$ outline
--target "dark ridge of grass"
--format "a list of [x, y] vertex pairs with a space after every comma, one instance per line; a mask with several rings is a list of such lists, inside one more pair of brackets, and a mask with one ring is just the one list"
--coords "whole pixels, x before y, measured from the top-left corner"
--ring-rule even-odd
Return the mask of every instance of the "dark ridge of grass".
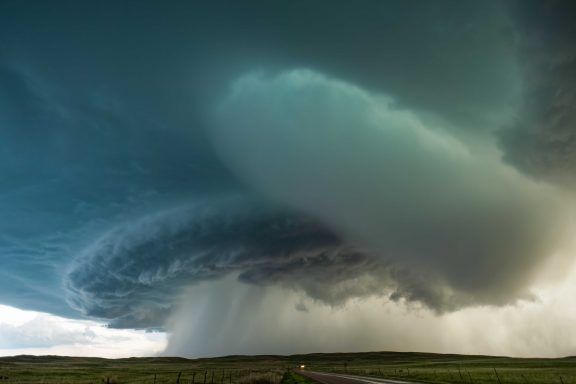
[[39, 356], [35, 355], [17, 355], [13, 356], [0, 357], [0, 362], [27, 363], [47, 363], [70, 362], [95, 361], [105, 361], [109, 359], [97, 357], [72, 357], [68, 356], [48, 355], [43, 355]]
[[139, 363], [154, 364], [158, 364], [175, 363], [173, 364], [189, 363], [197, 360], [190, 359], [182, 357], [128, 357], [130, 358], [108, 359], [106, 360], [112, 360], [116, 362], [126, 363], [130, 363], [134, 362]]

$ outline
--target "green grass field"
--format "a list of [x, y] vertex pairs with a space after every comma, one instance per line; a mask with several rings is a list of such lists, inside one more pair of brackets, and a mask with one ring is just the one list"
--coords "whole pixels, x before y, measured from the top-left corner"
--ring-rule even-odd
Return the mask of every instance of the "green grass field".
[[572, 357], [556, 359], [533, 359], [485, 356], [451, 355], [416, 353], [402, 353], [384, 352], [382, 353], [344, 354], [332, 361], [318, 362], [311, 360], [307, 366], [312, 370], [368, 376], [412, 380], [430, 383], [469, 383], [478, 384], [499, 383], [506, 384], [519, 383], [576, 384], [576, 357]]
[[286, 372], [303, 364], [310, 370], [412, 380], [430, 383], [505, 384], [513, 383], [576, 384], [576, 357], [556, 359], [529, 359], [483, 356], [450, 355], [418, 353], [374, 352], [370, 353], [346, 353], [281, 356], [233, 356], [209, 359], [190, 359], [165, 357], [118, 359], [85, 358], [46, 356], [37, 357], [23, 356], [0, 358], [0, 383], [12, 384], [42, 383], [46, 384], [67, 383], [90, 384], [94, 383], [157, 384], [174, 383], [191, 384], [307, 384], [307, 380]]
[[287, 371], [282, 378], [281, 384], [316, 384], [313, 382], [309, 379], [294, 373], [293, 371]]

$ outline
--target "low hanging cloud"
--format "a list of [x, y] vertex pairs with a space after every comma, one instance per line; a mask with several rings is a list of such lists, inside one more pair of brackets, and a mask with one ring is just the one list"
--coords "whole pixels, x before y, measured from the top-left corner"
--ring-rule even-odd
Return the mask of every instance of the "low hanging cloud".
[[365, 278], [376, 265], [368, 254], [344, 242], [333, 232], [314, 221], [300, 215], [286, 213], [279, 209], [241, 198], [223, 199], [187, 204], [159, 211], [118, 227], [103, 236], [77, 258], [66, 279], [69, 304], [88, 316], [110, 320], [113, 327], [162, 327], [177, 302], [177, 298], [184, 288], [202, 281], [222, 278], [236, 272], [240, 281], [260, 285], [278, 283], [305, 291], [312, 297], [325, 302], [339, 303], [351, 296], [371, 294], [376, 287], [367, 285], [366, 279], [376, 285], [382, 285], [374, 279]]
[[367, 92], [353, 85], [307, 70], [293, 70], [272, 77], [261, 73], [248, 74], [237, 81], [217, 112], [212, 137], [221, 158], [247, 185], [271, 199], [306, 213], [331, 226], [353, 241], [368, 247], [380, 262], [395, 266], [392, 279], [398, 284], [390, 296], [394, 299], [421, 302], [439, 312], [480, 304], [500, 305], [530, 297], [529, 288], [538, 268], [556, 249], [565, 228], [564, 203], [556, 190], [548, 185], [533, 181], [502, 162], [497, 151], [478, 151], [452, 135], [439, 124], [437, 119], [425, 119], [408, 110], [400, 109], [391, 98]]

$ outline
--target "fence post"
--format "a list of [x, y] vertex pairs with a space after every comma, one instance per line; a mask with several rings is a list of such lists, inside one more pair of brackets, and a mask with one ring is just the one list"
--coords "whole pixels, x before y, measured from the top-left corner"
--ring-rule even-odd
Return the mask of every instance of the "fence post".
[[190, 384], [195, 384], [195, 376], [196, 372], [194, 371], [192, 374], [192, 383]]
[[205, 370], [204, 375], [204, 379], [203, 384], [206, 384], [207, 370]]
[[178, 374], [176, 381], [176, 384], [180, 384], [180, 378], [182, 373], [181, 370]]
[[154, 378], [153, 383], [156, 384], [157, 376], [156, 372], [154, 375]]

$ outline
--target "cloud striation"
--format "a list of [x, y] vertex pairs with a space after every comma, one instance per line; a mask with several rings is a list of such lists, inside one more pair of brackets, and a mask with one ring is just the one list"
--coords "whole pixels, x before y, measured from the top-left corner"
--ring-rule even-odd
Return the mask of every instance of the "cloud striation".
[[238, 198], [229, 198], [174, 207], [144, 217], [113, 229], [89, 247], [75, 262], [66, 279], [69, 303], [86, 315], [110, 320], [113, 327], [161, 327], [174, 307], [176, 299], [186, 286], [202, 281], [221, 278], [235, 272], [241, 282], [262, 285], [280, 283], [306, 291], [311, 297], [330, 303], [343, 302], [348, 296], [370, 293], [370, 289], [355, 282], [373, 268], [374, 262], [356, 247], [346, 244], [334, 233], [318, 223], [303, 216], [286, 213], [279, 209]]

